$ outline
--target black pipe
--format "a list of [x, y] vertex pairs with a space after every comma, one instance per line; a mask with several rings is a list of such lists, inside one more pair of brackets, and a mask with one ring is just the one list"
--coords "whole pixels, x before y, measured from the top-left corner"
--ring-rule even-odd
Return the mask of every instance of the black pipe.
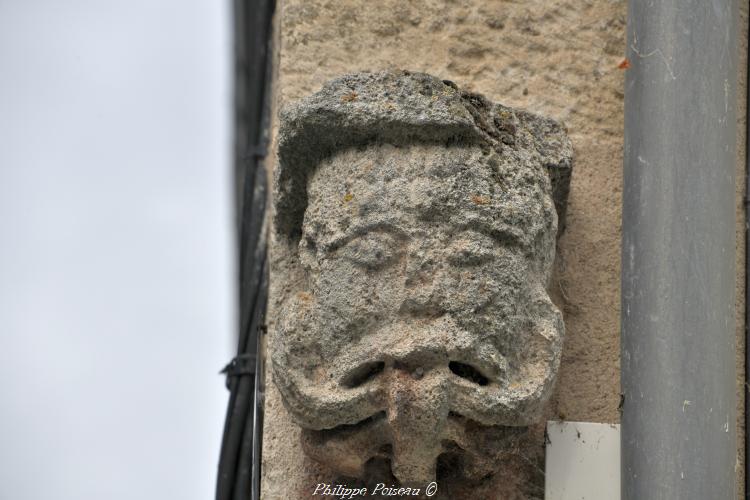
[[264, 160], [266, 156], [269, 132], [272, 63], [271, 56], [272, 19], [275, 7], [275, 0], [235, 0], [234, 5], [235, 33], [235, 141], [237, 153], [236, 176], [238, 186], [242, 186], [238, 193], [239, 293], [239, 308], [240, 316], [237, 355], [224, 370], [230, 394], [219, 461], [216, 500], [259, 500], [262, 441], [261, 437], [263, 406], [263, 364], [260, 353], [267, 301], [268, 278], [265, 228], [267, 196], [267, 182]]
[[678, 499], [694, 500], [734, 500], [736, 496], [736, 461], [735, 264], [735, 179], [736, 157], [737, 3], [732, 0], [661, 0], [654, 2], [635, 0], [628, 3], [627, 54], [630, 65], [625, 78], [625, 124], [623, 198], [621, 371], [623, 396], [622, 433], [622, 500]]
[[[747, 118], [748, 105], [750, 101], [750, 63], [750, 46], [749, 44], [746, 65], [746, 104], [745, 108], [746, 126], [745, 154], [746, 158], [746, 183], [744, 196], [745, 216], [745, 299], [745, 360], [744, 383], [745, 404], [744, 447], [745, 466], [744, 471], [745, 499], [750, 500], [750, 489], [748, 467], [748, 458], [750, 451], [750, 409], [748, 405], [750, 401], [750, 379], [747, 374], [750, 366], [750, 349], [748, 349], [750, 338], [750, 326], [747, 321], [750, 317], [750, 298], [747, 293], [750, 289], [750, 154], [750, 122]], [[750, 21], [747, 27], [749, 39], [750, 37]]]

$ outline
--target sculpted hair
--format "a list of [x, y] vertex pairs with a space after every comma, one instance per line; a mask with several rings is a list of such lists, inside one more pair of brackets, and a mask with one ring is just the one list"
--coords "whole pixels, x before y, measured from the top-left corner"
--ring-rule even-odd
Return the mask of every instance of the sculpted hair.
[[282, 110], [278, 146], [279, 160], [274, 179], [276, 192], [274, 226], [277, 236], [293, 244], [299, 240], [307, 199], [307, 178], [323, 159], [346, 149], [377, 143], [386, 143], [399, 146], [417, 143], [451, 145], [477, 145], [502, 154], [507, 147], [517, 154], [534, 157], [540, 168], [546, 169], [551, 183], [551, 193], [558, 216], [558, 234], [563, 230], [573, 155], [572, 146], [563, 126], [554, 120], [492, 103], [482, 96], [461, 90], [452, 82], [421, 73], [399, 71], [347, 75], [328, 82], [320, 91]]

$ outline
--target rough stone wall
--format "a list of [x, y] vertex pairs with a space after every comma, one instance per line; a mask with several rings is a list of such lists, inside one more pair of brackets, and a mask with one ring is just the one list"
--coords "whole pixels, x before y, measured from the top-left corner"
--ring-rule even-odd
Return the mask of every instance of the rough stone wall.
[[[386, 69], [408, 69], [437, 75], [506, 105], [521, 107], [565, 122], [575, 150], [576, 160], [567, 213], [567, 228], [559, 242], [551, 294], [565, 315], [566, 339], [551, 418], [599, 422], [619, 422], [619, 380], [620, 250], [623, 123], [623, 56], [625, 52], [626, 1], [620, 0], [380, 0], [280, 0], [277, 23], [279, 48], [276, 108], [318, 90], [326, 80], [349, 72]], [[298, 428], [290, 422], [269, 374], [264, 435], [262, 498], [267, 499], [308, 498], [316, 482], [332, 479], [300, 452]], [[745, 84], [744, 71], [740, 71], [738, 110], [738, 222], [737, 269], [738, 394], [742, 395], [744, 302], [744, 176]], [[742, 491], [743, 461], [742, 402], [740, 397], [738, 420], [738, 477]], [[747, 5], [742, 5], [739, 31], [742, 35], [740, 63], [745, 68]], [[271, 282], [270, 323], [285, 292]]]

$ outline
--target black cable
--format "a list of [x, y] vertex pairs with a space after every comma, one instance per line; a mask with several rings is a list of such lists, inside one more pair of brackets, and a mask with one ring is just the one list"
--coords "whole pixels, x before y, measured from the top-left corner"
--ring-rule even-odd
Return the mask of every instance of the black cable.
[[[744, 471], [745, 489], [745, 499], [750, 500], [750, 488], [748, 468], [748, 462], [750, 450], [750, 409], [748, 405], [750, 401], [750, 380], [748, 376], [748, 370], [750, 366], [750, 351], [748, 342], [750, 338], [750, 326], [748, 326], [750, 299], [747, 294], [750, 289], [750, 271], [748, 267], [750, 260], [750, 207], [747, 200], [750, 195], [750, 123], [747, 119], [748, 104], [750, 104], [750, 87], [748, 83], [750, 79], [750, 65], [748, 61], [750, 57], [750, 45], [747, 51], [748, 60], [746, 60], [746, 105], [745, 109], [746, 123], [746, 141], [745, 145], [746, 167], [746, 186], [744, 198], [746, 243], [745, 253], [745, 352], [744, 388], [745, 400], [745, 421], [744, 432], [745, 440], [744, 447], [745, 467]], [[747, 27], [749, 38], [750, 36], [750, 20]]]
[[234, 5], [236, 56], [236, 133], [239, 144], [245, 144], [238, 167], [237, 178], [243, 189], [238, 197], [239, 229], [239, 303], [240, 319], [237, 355], [223, 371], [227, 376], [226, 383], [230, 393], [219, 462], [216, 496], [216, 500], [257, 500], [259, 495], [263, 381], [263, 364], [258, 353], [264, 327], [268, 284], [265, 234], [263, 228], [266, 215], [267, 181], [263, 160], [266, 154], [270, 111], [271, 51], [271, 23], [276, 0], [236, 0]]

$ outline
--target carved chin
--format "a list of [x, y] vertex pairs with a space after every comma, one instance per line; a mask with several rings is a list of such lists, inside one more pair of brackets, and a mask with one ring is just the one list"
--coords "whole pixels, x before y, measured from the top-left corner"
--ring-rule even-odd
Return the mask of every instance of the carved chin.
[[504, 459], [513, 455], [519, 444], [527, 435], [529, 427], [486, 426], [453, 412], [449, 412], [439, 435], [427, 436], [412, 429], [401, 429], [390, 426], [385, 412], [381, 412], [361, 422], [321, 431], [304, 430], [302, 436], [303, 448], [308, 455], [344, 476], [353, 477], [364, 477], [381, 465], [379, 474], [389, 473], [403, 485], [425, 485], [432, 481], [442, 479], [445, 470], [449, 470], [450, 474], [469, 481], [481, 480], [493, 474]]

